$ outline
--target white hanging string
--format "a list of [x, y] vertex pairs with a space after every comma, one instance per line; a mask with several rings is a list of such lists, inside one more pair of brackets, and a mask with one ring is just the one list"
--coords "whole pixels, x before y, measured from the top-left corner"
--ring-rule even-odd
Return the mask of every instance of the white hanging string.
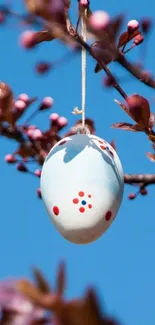
[[[82, 104], [81, 110], [78, 109], [78, 107], [75, 107], [72, 113], [76, 115], [78, 114], [82, 114], [82, 129], [85, 129], [85, 120], [86, 102], [86, 54], [87, 56], [86, 50], [83, 46], [82, 48], [81, 55], [81, 67], [82, 81], [81, 85], [82, 89], [82, 101], [81, 106]], [[87, 31], [86, 27], [86, 23], [85, 19], [87, 14], [87, 7], [84, 11], [84, 14], [82, 18], [81, 19], [81, 35], [84, 41], [86, 42]]]
[[[83, 46], [82, 48], [81, 60], [82, 70], [82, 126], [84, 129], [85, 125], [85, 119], [86, 101], [86, 50]], [[83, 16], [81, 21], [82, 35], [83, 39], [86, 43], [86, 24], [85, 20], [87, 12], [87, 9], [85, 9], [84, 14], [84, 18]]]

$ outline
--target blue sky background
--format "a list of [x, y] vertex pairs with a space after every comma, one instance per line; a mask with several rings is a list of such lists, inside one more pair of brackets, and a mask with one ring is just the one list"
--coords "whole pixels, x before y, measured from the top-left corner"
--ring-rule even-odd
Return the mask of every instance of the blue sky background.
[[[106, 233], [96, 242], [86, 246], [80, 246], [69, 243], [58, 234], [52, 225], [45, 211], [42, 201], [38, 200], [35, 194], [35, 190], [39, 185], [38, 179], [18, 173], [13, 166], [8, 166], [4, 161], [5, 154], [12, 152], [16, 149], [16, 143], [0, 138], [0, 177], [1, 181], [0, 200], [1, 205], [0, 220], [0, 257], [1, 261], [0, 274], [1, 279], [10, 276], [26, 276], [31, 277], [31, 265], [38, 265], [50, 280], [54, 281], [58, 263], [61, 259], [65, 259], [67, 263], [68, 279], [66, 294], [68, 298], [80, 296], [90, 284], [96, 287], [107, 312], [117, 317], [123, 325], [154, 325], [155, 285], [155, 256], [154, 252], [155, 238], [154, 186], [149, 188], [149, 195], [145, 197], [140, 197], [134, 201], [128, 201], [127, 196], [133, 189], [126, 187], [122, 206], [114, 223]], [[38, 95], [41, 100], [44, 96], [52, 96], [55, 101], [53, 111], [69, 118], [69, 127], [77, 120], [71, 113], [73, 107], [81, 104], [80, 93], [81, 89], [80, 78], [80, 57], [76, 57], [73, 61], [52, 72], [47, 76], [38, 77], [34, 72], [34, 65], [37, 60], [54, 60], [63, 55], [66, 51], [64, 47], [56, 42], [41, 45], [33, 51], [25, 51], [18, 46], [18, 40], [21, 29], [12, 22], [8, 25], [0, 28], [0, 79], [11, 86], [16, 97], [20, 92], [25, 92], [32, 96]], [[104, 90], [102, 84], [103, 71], [97, 75], [93, 74], [94, 64], [92, 59], [88, 57], [87, 90], [87, 116], [94, 119], [96, 124], [97, 134], [109, 141], [115, 139], [117, 147], [125, 172], [132, 173], [153, 173], [155, 166], [146, 158], [145, 153], [151, 150], [151, 145], [144, 135], [111, 129], [111, 124], [120, 121], [131, 121], [114, 102], [114, 98], [121, 99], [115, 90]], [[154, 18], [155, 5], [153, 0], [148, 1], [110, 1], [92, 0], [92, 9], [103, 9], [113, 16], [121, 12], [125, 12], [129, 19], [138, 19], [143, 16], [150, 16]], [[129, 93], [138, 92], [150, 100], [154, 95], [154, 91], [141, 84], [133, 78], [128, 77], [126, 82], [122, 82], [125, 91]], [[149, 40], [149, 45], [146, 63], [146, 69], [155, 71], [154, 53], [154, 41], [155, 33], [152, 33]], [[37, 117], [33, 122], [45, 129], [48, 123], [49, 111]], [[118, 69], [116, 64], [111, 64], [111, 70], [117, 72], [121, 76], [129, 75], [122, 69]], [[76, 17], [76, 1], [72, 0], [73, 6], [71, 13], [74, 21]], [[22, 1], [16, 1], [15, 9], [22, 12]], [[137, 57], [139, 50], [135, 49], [131, 55], [132, 61]], [[35, 110], [34, 104], [30, 111]], [[155, 108], [152, 104], [152, 112]], [[5, 2], [0, 0], [0, 4]]]

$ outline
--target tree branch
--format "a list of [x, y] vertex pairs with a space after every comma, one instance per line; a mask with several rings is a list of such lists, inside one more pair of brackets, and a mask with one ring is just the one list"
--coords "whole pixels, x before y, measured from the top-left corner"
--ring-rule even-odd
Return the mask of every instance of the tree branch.
[[120, 53], [118, 53], [117, 58], [117, 62], [122, 66], [135, 77], [142, 82], [148, 86], [155, 88], [155, 80], [153, 80], [149, 74], [144, 71], [140, 69], [136, 66], [128, 61], [125, 57], [125, 56]]
[[124, 176], [124, 180], [125, 184], [129, 184], [131, 185], [135, 184], [140, 185], [141, 183], [143, 187], [150, 185], [155, 184], [155, 174], [125, 174]]

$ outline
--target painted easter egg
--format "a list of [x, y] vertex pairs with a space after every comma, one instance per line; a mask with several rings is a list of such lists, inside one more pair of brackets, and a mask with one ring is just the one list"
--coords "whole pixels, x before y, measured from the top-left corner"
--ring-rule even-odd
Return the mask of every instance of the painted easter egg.
[[88, 134], [79, 134], [69, 136], [59, 141], [51, 150], [47, 156], [44, 163], [41, 176], [41, 188], [42, 198], [48, 213], [54, 225], [64, 238], [74, 243], [81, 244], [89, 243], [99, 238], [109, 227], [115, 218], [122, 201], [124, 186], [124, 179], [122, 166], [119, 158], [116, 152], [111, 145], [104, 140], [96, 136]]

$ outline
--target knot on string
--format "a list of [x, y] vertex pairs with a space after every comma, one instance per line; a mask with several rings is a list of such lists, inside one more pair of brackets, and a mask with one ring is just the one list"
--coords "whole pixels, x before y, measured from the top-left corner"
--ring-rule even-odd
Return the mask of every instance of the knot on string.
[[72, 129], [73, 131], [74, 132], [78, 134], [80, 133], [81, 134], [90, 134], [90, 130], [89, 129], [86, 125], [84, 126], [81, 124], [83, 123], [79, 124], [72, 128], [74, 129]]

